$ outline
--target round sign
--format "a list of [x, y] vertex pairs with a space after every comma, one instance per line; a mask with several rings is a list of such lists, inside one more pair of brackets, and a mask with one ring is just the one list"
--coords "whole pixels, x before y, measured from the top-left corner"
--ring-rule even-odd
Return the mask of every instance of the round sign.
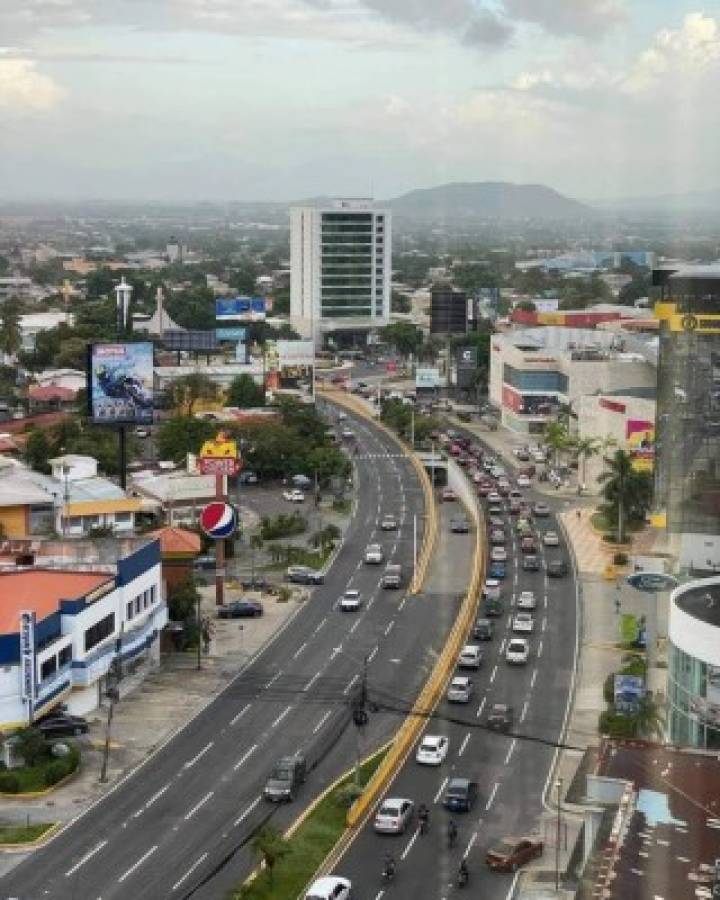
[[200, 526], [206, 535], [218, 540], [227, 538], [233, 534], [237, 527], [238, 522], [237, 511], [232, 505], [221, 501], [217, 501], [207, 504], [200, 513]]
[[672, 576], [663, 573], [643, 572], [632, 574], [627, 577], [627, 583], [637, 590], [649, 593], [655, 593], [672, 589], [678, 586], [678, 580]]

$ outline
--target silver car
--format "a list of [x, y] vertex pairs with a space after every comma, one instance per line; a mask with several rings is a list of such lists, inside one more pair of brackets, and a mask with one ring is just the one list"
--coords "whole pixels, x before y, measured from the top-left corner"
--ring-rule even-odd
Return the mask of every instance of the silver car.
[[451, 681], [447, 691], [447, 699], [449, 702], [462, 703], [468, 703], [471, 699], [473, 688], [473, 683], [471, 679], [465, 676], [455, 676]]
[[412, 819], [414, 811], [414, 804], [412, 800], [401, 798], [389, 798], [384, 800], [376, 813], [374, 824], [374, 830], [379, 833], [396, 834], [402, 834]]

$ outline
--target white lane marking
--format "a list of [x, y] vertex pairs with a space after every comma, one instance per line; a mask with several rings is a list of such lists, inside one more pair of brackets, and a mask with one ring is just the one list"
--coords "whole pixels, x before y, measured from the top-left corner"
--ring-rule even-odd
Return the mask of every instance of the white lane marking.
[[200, 866], [208, 856], [208, 852], [205, 852], [190, 868], [173, 886], [172, 891], [176, 890], [182, 885], [198, 866]]
[[481, 716], [487, 701], [487, 697], [485, 696], [482, 701], [476, 713], [476, 716], [479, 717]]
[[372, 596], [368, 602], [367, 607], [368, 611], [372, 606], [374, 602], [375, 598], [373, 597]]
[[548, 598], [546, 594], [544, 597], [543, 603], [544, 601], [544, 608], [547, 609], [548, 607]]
[[419, 828], [417, 828], [406, 846], [401, 854], [401, 860], [405, 860], [413, 846], [419, 834]]
[[466, 748], [471, 736], [470, 733], [467, 733], [462, 742], [458, 752], [458, 756], [462, 756]]
[[489, 680], [489, 681], [491, 685], [494, 681], [496, 677], [498, 669], [497, 663], [494, 667]]
[[213, 795], [214, 797], [214, 791], [210, 791], [183, 817], [186, 821], [190, 819], [201, 807], [206, 804]]
[[144, 808], [146, 810], [151, 806], [171, 787], [171, 783], [167, 783], [164, 787], [160, 789], [145, 803]]
[[528, 701], [526, 700], [523, 705], [522, 712], [520, 718], [520, 719], [521, 724], [524, 720], [526, 716], [528, 709]]
[[377, 894], [375, 898], [375, 900], [381, 900], [385, 893], [383, 889], [381, 889]]
[[348, 683], [344, 689], [342, 693], [346, 695], [352, 689], [353, 685], [357, 682], [359, 678], [359, 676], [357, 673]]
[[499, 788], [499, 784], [497, 781], [494, 785], [486, 805], [485, 810], [489, 811], [494, 801], [497, 792]]
[[512, 741], [505, 758], [504, 763], [507, 766], [509, 763], [517, 742], [515, 738]]
[[437, 803], [445, 788], [448, 782], [448, 777], [445, 777], [440, 786], [434, 798], [434, 803]]
[[328, 710], [322, 717], [318, 723], [313, 730], [313, 734], [316, 734], [323, 726], [327, 720], [330, 716], [332, 711]]
[[398, 607], [398, 611], [402, 611], [405, 605], [407, 597], [404, 597], [402, 601], [400, 603]]
[[384, 632], [385, 636], [388, 636], [392, 630], [394, 626], [394, 620], [391, 620], [387, 627], [385, 628]]
[[514, 876], [511, 885], [507, 894], [505, 900], [512, 900], [516, 895], [516, 886], [522, 872], [517, 871]]
[[511, 628], [512, 620], [512, 615], [509, 615], [508, 618], [506, 627], [509, 629]]
[[463, 855], [463, 858], [467, 858], [478, 837], [478, 832], [474, 831], [470, 838]]
[[307, 646], [307, 642], [304, 642], [294, 653], [292, 658], [295, 659], [300, 655]]
[[211, 749], [215, 742], [211, 741], [201, 750], [197, 753], [195, 757], [185, 763], [183, 768], [188, 769], [194, 765], [203, 755]]
[[99, 843], [97, 846], [87, 853], [74, 865], [65, 873], [65, 877], [70, 877], [81, 867], [106, 846], [109, 841], [106, 839]]
[[273, 728], [277, 726], [286, 716], [293, 708], [293, 705], [288, 705], [285, 710], [284, 709], [272, 723], [271, 726]]
[[531, 681], [530, 685], [531, 689], [534, 688], [535, 683], [537, 676], [537, 669], [538, 668], [534, 669], [531, 677]]
[[135, 871], [158, 849], [158, 845], [154, 845], [132, 866], [122, 875], [118, 878], [118, 883], [121, 883], [129, 877]]
[[547, 617], [543, 616], [541, 623], [541, 630], [543, 633], [546, 629], [547, 625]]
[[352, 634], [357, 628], [360, 623], [360, 619], [357, 619], [354, 623], [350, 629], [350, 633]]
[[243, 755], [234, 766], [232, 770], [236, 771], [242, 766], [257, 748], [258, 744], [253, 744]]
[[374, 658], [378, 651], [379, 647], [376, 645], [367, 658], [369, 663]]
[[514, 575], [514, 585], [517, 586], [518, 582], [518, 575], [517, 570]]
[[258, 796], [243, 812], [239, 817], [234, 823], [235, 827], [239, 826], [251, 813], [257, 806], [261, 802], [262, 798], [261, 796]]
[[303, 688], [304, 692], [308, 691], [314, 683], [321, 675], [321, 671], [318, 671], [306, 684]]
[[499, 655], [501, 656], [503, 655], [505, 650], [506, 638], [503, 638], [499, 649]]
[[249, 702], [240, 712], [235, 715], [233, 719], [230, 720], [230, 724], [231, 726], [235, 725], [251, 707]]
[[269, 688], [273, 683], [279, 679], [282, 673], [282, 670], [280, 670], [264, 685], [265, 689]]
[[326, 617], [321, 620], [321, 621], [316, 627], [314, 631], [315, 635], [316, 634], [323, 628], [327, 621], [327, 617]]
[[542, 657], [543, 647], [543, 642], [542, 640], [539, 642], [537, 654], [538, 658]]

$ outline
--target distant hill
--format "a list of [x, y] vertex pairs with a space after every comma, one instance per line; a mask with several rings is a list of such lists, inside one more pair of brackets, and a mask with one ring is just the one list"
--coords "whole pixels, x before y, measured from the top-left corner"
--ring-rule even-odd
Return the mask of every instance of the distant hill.
[[473, 182], [469, 183], [452, 183], [432, 188], [414, 190], [389, 201], [395, 216], [420, 220], [539, 219], [556, 220], [586, 218], [595, 214], [593, 209], [546, 186], [533, 184], [517, 184], [506, 182]]
[[720, 207], [720, 189], [710, 187], [708, 190], [674, 194], [667, 194], [652, 196], [632, 196], [620, 199], [592, 201], [593, 205], [603, 210], [607, 210], [639, 212], [659, 212], [671, 214], [694, 213], [716, 213]]

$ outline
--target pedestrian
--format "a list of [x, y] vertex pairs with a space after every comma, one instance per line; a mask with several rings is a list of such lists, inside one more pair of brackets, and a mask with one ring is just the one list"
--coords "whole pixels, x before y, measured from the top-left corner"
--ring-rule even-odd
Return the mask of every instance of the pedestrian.
[[579, 507], [576, 511], [576, 516], [579, 523], [581, 521], [582, 513], [581, 509]]

